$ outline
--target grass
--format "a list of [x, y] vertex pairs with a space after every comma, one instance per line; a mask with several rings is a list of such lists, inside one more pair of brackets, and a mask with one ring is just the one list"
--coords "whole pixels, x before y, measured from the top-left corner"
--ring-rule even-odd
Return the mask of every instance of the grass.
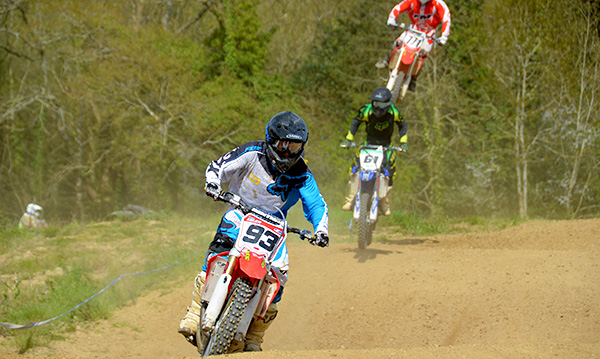
[[199, 271], [204, 255], [220, 217], [195, 219], [172, 216], [156, 220], [140, 219], [132, 221], [122, 221], [102, 222], [85, 225], [74, 223], [61, 227], [51, 226], [35, 232], [4, 228], [0, 230], [0, 321], [23, 325], [34, 322], [41, 322], [62, 314], [75, 307], [108, 285], [122, 274], [146, 272], [172, 265], [167, 269], [145, 275], [127, 276], [79, 308], [57, 319], [38, 327], [22, 330], [12, 330], [0, 329], [4, 344], [13, 345], [21, 354], [36, 346], [46, 346], [50, 341], [59, 339], [79, 325], [85, 325], [96, 320], [106, 318], [131, 300], [130, 292], [134, 297], [151, 290], [164, 289], [167, 283], [189, 279], [189, 273]]
[[[209, 218], [189, 218], [163, 215], [156, 219], [119, 220], [91, 223], [86, 225], [75, 223], [51, 226], [35, 232], [3, 227], [0, 232], [0, 321], [21, 324], [44, 321], [67, 312], [103, 289], [122, 274], [146, 272], [173, 265], [167, 269], [145, 275], [127, 276], [72, 312], [38, 327], [22, 330], [9, 330], [0, 328], [0, 343], [11, 345], [21, 354], [37, 346], [46, 346], [53, 340], [61, 340], [69, 332], [98, 320], [110, 317], [112, 313], [131, 301], [131, 296], [140, 296], [149, 291], [166, 290], [174, 282], [189, 280], [191, 274], [199, 271], [205, 252], [220, 218], [220, 212]], [[500, 229], [519, 222], [470, 218], [460, 220], [425, 218], [412, 213], [395, 212], [389, 217], [381, 217], [373, 240], [385, 242], [388, 235], [418, 237], [438, 234]], [[330, 235], [333, 242], [355, 242], [355, 232], [348, 229], [351, 213], [330, 207]], [[288, 221], [290, 226], [312, 230], [312, 226], [304, 217], [300, 205], [289, 212]]]
[[[525, 221], [524, 219], [492, 219], [480, 217], [456, 218], [448, 218], [424, 217], [412, 212], [393, 211], [390, 217], [380, 216], [374, 234], [374, 241], [379, 241], [384, 242], [390, 239], [385, 237], [391, 235], [398, 236], [423, 237], [441, 234], [458, 233], [467, 233], [487, 231], [495, 231], [519, 224]], [[353, 229], [349, 228], [352, 216], [352, 212], [345, 212], [340, 209], [334, 208], [329, 208], [330, 224], [330, 234], [333, 241], [342, 242], [354, 242], [356, 233]]]

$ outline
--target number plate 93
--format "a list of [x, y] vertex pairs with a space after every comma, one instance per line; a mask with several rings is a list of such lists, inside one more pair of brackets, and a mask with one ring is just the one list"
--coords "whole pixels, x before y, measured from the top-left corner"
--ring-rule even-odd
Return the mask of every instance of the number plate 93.
[[242, 219], [242, 223], [238, 238], [235, 244], [235, 248], [242, 254], [245, 247], [256, 254], [266, 256], [267, 258], [278, 248], [285, 238], [284, 228], [266, 221], [252, 214], [248, 214]]

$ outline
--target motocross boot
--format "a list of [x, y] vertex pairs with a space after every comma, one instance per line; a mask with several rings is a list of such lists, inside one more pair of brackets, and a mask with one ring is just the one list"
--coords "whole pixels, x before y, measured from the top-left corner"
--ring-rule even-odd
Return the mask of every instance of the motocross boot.
[[385, 216], [390, 216], [391, 212], [389, 204], [389, 198], [392, 188], [393, 187], [388, 187], [388, 190], [387, 195], [380, 200], [379, 207], [380, 212]]
[[387, 57], [386, 58], [379, 60], [375, 65], [376, 68], [381, 69], [387, 68], [389, 65], [389, 61]]
[[275, 319], [277, 315], [278, 311], [276, 303], [271, 303], [266, 312], [263, 318], [259, 320], [253, 320], [250, 326], [246, 335], [245, 345], [244, 352], [253, 351], [262, 351], [261, 344], [263, 343], [263, 339], [265, 332]]
[[227, 354], [233, 353], [237, 353], [245, 351], [244, 350], [245, 343], [242, 339], [242, 341], [239, 341], [235, 339], [233, 339], [229, 346], [228, 351], [227, 349]]
[[354, 195], [348, 195], [345, 200], [345, 202], [343, 206], [342, 205], [342, 210], [347, 211], [351, 211], [354, 203]]
[[390, 51], [386, 56], [378, 61], [375, 65], [376, 68], [381, 69], [388, 68], [390, 62], [391, 56], [395, 47], [390, 50]]
[[347, 211], [351, 211], [353, 207], [356, 194], [358, 191], [358, 176], [356, 173], [352, 173], [350, 177], [349, 182], [349, 193], [345, 200], [345, 202], [343, 206], [342, 205], [342, 210]]
[[196, 278], [194, 283], [193, 298], [191, 304], [187, 308], [187, 312], [181, 320], [179, 325], [178, 332], [184, 336], [188, 341], [195, 345], [196, 345], [195, 340], [196, 333], [199, 325], [201, 308], [201, 292], [205, 282], [206, 274], [203, 270]]
[[408, 90], [413, 92], [417, 89], [416, 88], [417, 77], [413, 75], [411, 78], [411, 80], [408, 87]]

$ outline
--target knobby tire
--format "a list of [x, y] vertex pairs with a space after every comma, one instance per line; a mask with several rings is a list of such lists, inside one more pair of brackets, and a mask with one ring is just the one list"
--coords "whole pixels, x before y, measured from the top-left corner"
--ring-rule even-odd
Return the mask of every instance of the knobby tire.
[[402, 72], [398, 72], [395, 83], [394, 84], [391, 92], [392, 94], [392, 103], [396, 103], [400, 97], [401, 91], [402, 86], [405, 81], [407, 76]]
[[245, 278], [238, 278], [235, 282], [232, 288], [230, 297], [222, 315], [217, 322], [208, 342], [203, 356], [217, 355], [226, 353], [231, 343], [235, 336], [237, 328], [249, 302], [252, 291], [252, 286]]
[[364, 192], [360, 194], [360, 206], [359, 210], [358, 233], [357, 240], [359, 249], [365, 249], [370, 242], [372, 227], [368, 222], [369, 215], [369, 211], [371, 204], [372, 193]]

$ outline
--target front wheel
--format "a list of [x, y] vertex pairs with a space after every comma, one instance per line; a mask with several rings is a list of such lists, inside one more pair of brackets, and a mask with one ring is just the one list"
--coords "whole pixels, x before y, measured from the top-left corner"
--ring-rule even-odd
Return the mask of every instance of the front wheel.
[[368, 222], [369, 215], [369, 211], [371, 204], [371, 200], [372, 194], [370, 193], [364, 192], [360, 194], [360, 202], [358, 225], [358, 231], [357, 241], [359, 249], [365, 249], [371, 241], [372, 237], [372, 232], [373, 228]]
[[403, 88], [403, 84], [405, 81], [405, 74], [402, 72], [398, 72], [395, 82], [390, 90], [392, 94], [392, 103], [396, 103], [399, 100], [403, 99], [405, 92]]
[[235, 282], [232, 288], [230, 297], [221, 316], [218, 320], [212, 333], [205, 346], [202, 356], [206, 356], [222, 354], [226, 353], [236, 333], [240, 321], [246, 309], [252, 293], [252, 285], [244, 278], [238, 278]]

